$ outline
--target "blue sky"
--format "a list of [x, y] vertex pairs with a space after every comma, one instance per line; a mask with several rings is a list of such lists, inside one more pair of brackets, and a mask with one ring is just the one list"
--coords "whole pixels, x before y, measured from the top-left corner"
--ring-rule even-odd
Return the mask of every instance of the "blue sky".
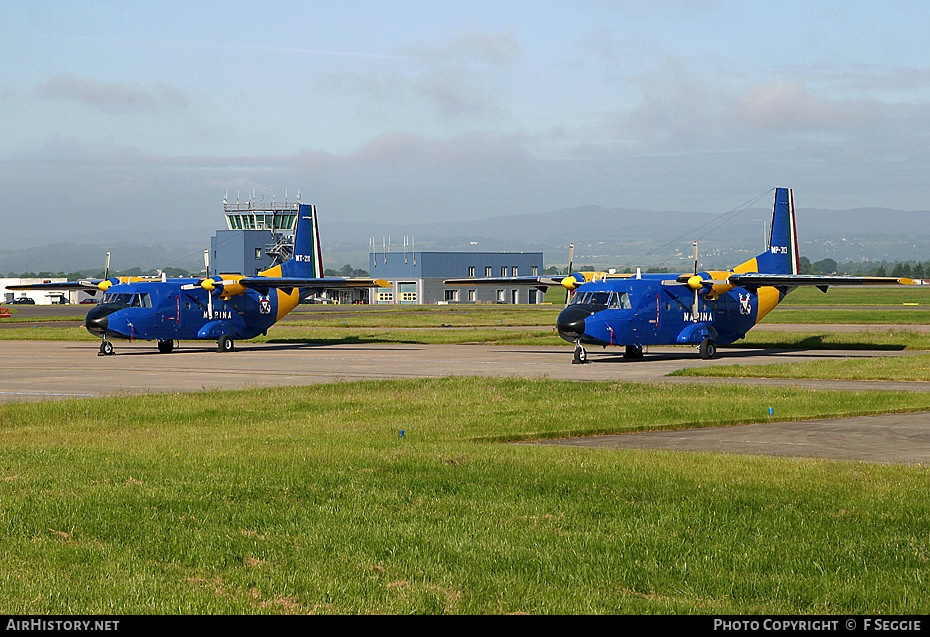
[[7, 239], [27, 241], [44, 233], [217, 227], [224, 197], [297, 198], [317, 204], [323, 228], [327, 219], [415, 225], [427, 221], [528, 214], [584, 205], [724, 213], [776, 186], [792, 186], [799, 207], [930, 209], [930, 48], [926, 34], [930, 2], [768, 1], [483, 0], [426, 2], [404, 0], [129, 2], [6, 0], [0, 7], [0, 206]]

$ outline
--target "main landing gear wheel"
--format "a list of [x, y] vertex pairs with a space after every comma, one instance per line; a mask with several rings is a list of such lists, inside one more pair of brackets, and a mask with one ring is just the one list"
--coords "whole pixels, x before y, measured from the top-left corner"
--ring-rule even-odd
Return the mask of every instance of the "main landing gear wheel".
[[629, 359], [639, 359], [643, 358], [643, 348], [632, 345], [627, 345], [625, 348], [624, 358]]
[[699, 346], [699, 351], [701, 359], [711, 359], [716, 358], [717, 348], [714, 342], [709, 339], [703, 339]]
[[580, 345], [576, 345], [575, 349], [572, 364], [583, 364], [587, 362], [587, 354], [585, 349]]
[[160, 340], [157, 344], [159, 352], [164, 353], [169, 353], [173, 351], [174, 347], [174, 340]]
[[114, 354], [114, 349], [113, 344], [106, 340], [102, 340], [99, 350], [99, 355], [109, 356]]
[[234, 350], [234, 343], [232, 339], [228, 336], [224, 335], [218, 339], [218, 351], [223, 353], [230, 352]]

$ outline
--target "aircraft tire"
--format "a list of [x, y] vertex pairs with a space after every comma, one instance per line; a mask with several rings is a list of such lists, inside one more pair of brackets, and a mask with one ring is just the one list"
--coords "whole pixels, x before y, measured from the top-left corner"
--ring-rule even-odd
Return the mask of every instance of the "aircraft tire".
[[105, 340], [101, 342], [99, 351], [101, 355], [109, 356], [114, 354], [114, 347], [109, 341]]
[[234, 343], [232, 339], [228, 336], [223, 335], [218, 340], [218, 351], [222, 353], [234, 351]]
[[700, 344], [699, 349], [700, 357], [703, 359], [712, 359], [716, 357], [717, 350], [716, 345], [711, 339], [704, 339]]
[[625, 346], [624, 358], [629, 359], [639, 359], [643, 358], [643, 348], [632, 345], [627, 345], [629, 346]]
[[587, 353], [585, 349], [579, 345], [575, 349], [572, 364], [582, 364], [587, 363]]
[[158, 349], [160, 353], [169, 353], [173, 351], [174, 347], [174, 340], [161, 340], [157, 342]]

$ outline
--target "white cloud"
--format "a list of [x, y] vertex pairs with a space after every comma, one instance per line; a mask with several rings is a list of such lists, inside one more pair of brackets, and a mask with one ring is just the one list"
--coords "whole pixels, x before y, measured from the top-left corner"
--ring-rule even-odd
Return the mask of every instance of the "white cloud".
[[128, 82], [104, 82], [89, 78], [82, 78], [66, 73], [54, 76], [34, 89], [34, 95], [39, 98], [49, 100], [61, 100], [82, 103], [111, 114], [154, 111], [169, 108], [187, 108], [189, 100], [181, 91], [165, 83], [158, 83], [148, 90]]

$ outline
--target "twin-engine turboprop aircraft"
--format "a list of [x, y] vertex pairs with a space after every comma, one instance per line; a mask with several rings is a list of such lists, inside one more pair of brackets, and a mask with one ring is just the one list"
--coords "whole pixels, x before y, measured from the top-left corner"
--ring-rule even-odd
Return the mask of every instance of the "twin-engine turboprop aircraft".
[[101, 338], [100, 353], [108, 356], [115, 352], [110, 339], [156, 340], [160, 352], [169, 354], [180, 340], [216, 340], [219, 352], [233, 352], [235, 339], [249, 339], [264, 333], [297, 306], [309, 290], [383, 287], [389, 285], [384, 279], [324, 277], [315, 207], [300, 203], [294, 241], [294, 254], [290, 259], [255, 276], [236, 274], [190, 278], [119, 277], [73, 282], [8, 286], [8, 289], [80, 289], [104, 292], [102, 302], [89, 311], [85, 319], [85, 328]]
[[567, 276], [453, 279], [445, 280], [446, 285], [463, 286], [499, 283], [531, 285], [541, 288], [560, 284], [572, 292], [569, 302], [559, 315], [556, 324], [560, 337], [575, 344], [573, 363], [587, 362], [586, 345], [625, 347], [625, 358], [641, 358], [644, 346], [690, 344], [698, 347], [701, 359], [715, 358], [719, 344], [729, 344], [742, 338], [791, 291], [800, 286], [816, 286], [825, 292], [830, 285], [856, 285], [914, 284], [910, 278], [800, 275], [793, 194], [790, 188], [776, 188], [769, 246], [765, 252], [729, 270], [702, 272], [697, 271], [697, 243], [693, 244], [694, 270], [670, 280], [667, 274], [611, 274], [600, 272], [578, 272]]

